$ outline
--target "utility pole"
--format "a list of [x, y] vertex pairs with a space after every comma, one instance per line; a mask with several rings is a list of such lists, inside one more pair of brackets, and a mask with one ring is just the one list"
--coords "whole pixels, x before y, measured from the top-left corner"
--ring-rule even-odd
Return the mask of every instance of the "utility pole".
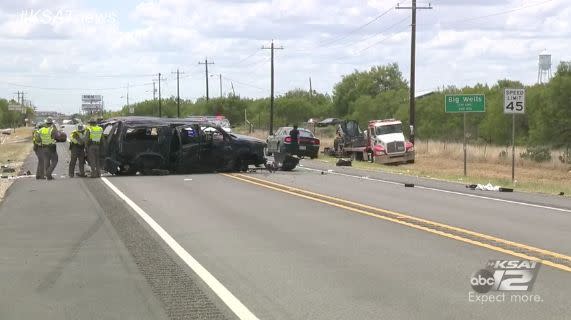
[[153, 87], [153, 100], [156, 100], [156, 94], [157, 90], [155, 85], [155, 81], [154, 80], [152, 81]]
[[200, 64], [204, 64], [205, 66], [205, 72], [206, 90], [206, 100], [209, 101], [209, 88], [208, 77], [209, 79], [208, 66], [210, 64], [214, 64], [214, 62], [208, 62], [207, 58], [206, 57], [204, 62], [198, 62], [199, 66]]
[[309, 88], [310, 96], [311, 98], [313, 94], [312, 83], [311, 77], [309, 77]]
[[17, 103], [22, 104], [20, 105], [24, 106], [24, 100], [25, 102], [24, 98], [25, 92], [21, 91], [17, 91], [17, 92], [13, 94], [17, 94]]
[[[179, 72], [179, 71], [178, 67], [176, 72], [177, 78], [177, 118], [180, 118], [180, 88], [179, 84], [180, 74], [183, 73], [184, 75], [184, 72]], [[173, 73], [174, 75], [174, 72]]]
[[[160, 73], [158, 73], [158, 109], [159, 118], [163, 117], [162, 116], [162, 108], [161, 91], [161, 78], [162, 74]], [[153, 80], [153, 84], [154, 86], [154, 82]], [[154, 94], [154, 90], [153, 88], [153, 92]]]
[[274, 46], [274, 43], [272, 39], [271, 46], [269, 47], [264, 47], [263, 45], [262, 49], [267, 49], [271, 50], [271, 86], [270, 107], [270, 115], [269, 134], [272, 135], [273, 133], [273, 124], [274, 102], [274, 51], [275, 49], [284, 50], [283, 46], [277, 47]]
[[409, 123], [410, 127], [410, 142], [414, 144], [415, 136], [415, 63], [416, 41], [416, 9], [432, 9], [432, 6], [430, 4], [426, 7], [417, 7], [417, 0], [412, 0], [412, 7], [401, 7], [398, 3], [396, 9], [408, 9], [412, 10], [411, 37], [411, 43], [410, 84], [410, 107], [409, 111], [410, 115]]
[[222, 74], [219, 74], [219, 82], [220, 94], [220, 98], [224, 97], [223, 96], [222, 83]]
[[233, 84], [233, 82], [231, 82], [231, 86], [233, 94], [233, 96], [235, 96], [235, 92]]

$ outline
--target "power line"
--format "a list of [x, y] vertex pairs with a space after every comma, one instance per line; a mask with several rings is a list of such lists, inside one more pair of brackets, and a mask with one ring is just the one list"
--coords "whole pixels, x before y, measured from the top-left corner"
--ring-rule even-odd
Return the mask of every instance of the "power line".
[[232, 79], [226, 76], [225, 75], [224, 80], [225, 80], [233, 82], [239, 84], [249, 87], [257, 89], [261, 91], [265, 91], [266, 89], [259, 87], [250, 83], [248, 83]]
[[[13, 86], [27, 88], [42, 90], [65, 91], [96, 91], [115, 90], [124, 89], [127, 87], [125, 86], [114, 87], [102, 88], [77, 88], [47, 87], [42, 87], [30, 85], [20, 84], [12, 82], [6, 81], [0, 81], [0, 83], [2, 83]], [[137, 85], [132, 85], [129, 87], [136, 87], [148, 85], [149, 84], [141, 84]]]
[[[403, 28], [400, 29], [396, 32], [390, 35], [387, 35], [381, 39], [362, 49], [357, 52], [360, 53], [367, 50], [384, 42], [389, 39], [393, 38], [398, 35], [409, 27], [408, 25]], [[405, 17], [405, 19], [408, 19], [408, 17]]]
[[235, 62], [231, 64], [221, 64], [219, 65], [226, 66], [235, 66], [253, 57], [261, 51], [259, 49], [255, 49], [257, 50], [252, 53], [243, 58], [242, 58]]
[[[361, 40], [360, 42], [363, 42], [382, 34], [390, 30], [406, 21], [409, 17], [404, 17], [404, 18], [391, 25], [384, 29], [368, 37]], [[377, 45], [386, 40], [387, 36], [384, 37], [384, 38], [359, 51], [360, 52], [364, 51], [372, 47]], [[395, 34], [397, 34], [401, 31], [399, 31]]]
[[343, 36], [319, 43], [319, 46], [329, 46], [329, 45], [345, 39], [349, 37], [356, 32], [361, 30], [365, 28], [376, 21], [377, 21], [381, 18], [386, 15], [394, 9], [394, 6], [391, 6], [390, 8], [378, 15], [374, 18], [356, 28], [353, 29], [349, 31]]
[[[507, 10], [494, 13], [474, 17], [470, 17], [452, 20], [447, 21], [439, 22], [440, 24], [447, 25], [457, 23], [461, 23], [473, 21], [501, 15], [503, 15], [533, 7], [545, 4], [546, 3], [554, 1], [552, 0], [545, 0], [547, 1], [543, 1], [526, 5], [512, 9]], [[429, 23], [424, 23], [422, 24], [418, 24], [421, 25], [429, 25]]]
[[151, 76], [154, 74], [100, 74], [78, 73], [72, 73], [74, 74], [66, 73], [48, 73], [44, 74], [22, 73], [12, 73], [8, 72], [3, 74], [12, 74], [19, 77], [30, 78], [37, 78], [68, 77], [73, 78], [71, 77], [92, 78], [142, 78]]

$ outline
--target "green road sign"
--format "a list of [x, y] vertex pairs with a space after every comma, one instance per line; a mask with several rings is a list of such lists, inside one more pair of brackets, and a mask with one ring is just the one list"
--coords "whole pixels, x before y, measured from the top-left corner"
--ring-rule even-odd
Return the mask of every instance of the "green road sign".
[[460, 95], [445, 95], [445, 112], [450, 113], [475, 112], [485, 112], [485, 94], [462, 94]]

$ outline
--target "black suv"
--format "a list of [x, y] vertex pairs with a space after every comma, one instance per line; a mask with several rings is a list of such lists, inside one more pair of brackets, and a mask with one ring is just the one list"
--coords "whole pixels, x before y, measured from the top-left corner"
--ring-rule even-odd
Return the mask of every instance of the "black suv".
[[203, 122], [184, 119], [167, 119], [147, 117], [125, 117], [110, 119], [103, 123], [104, 129], [101, 155], [105, 170], [113, 174], [134, 174], [138, 172], [145, 174], [150, 174], [154, 172], [173, 172], [180, 173], [226, 171], [245, 171], [250, 164], [258, 166], [267, 162], [262, 152], [266, 146], [266, 142], [251, 137], [228, 133], [224, 129], [209, 122]]

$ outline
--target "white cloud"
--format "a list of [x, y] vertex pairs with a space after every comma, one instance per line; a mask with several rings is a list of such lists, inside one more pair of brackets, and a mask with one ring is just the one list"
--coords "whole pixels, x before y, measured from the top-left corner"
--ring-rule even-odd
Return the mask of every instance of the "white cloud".
[[[228, 0], [145, 0], [130, 8], [123, 4], [111, 10], [99, 8], [97, 2], [88, 7], [84, 1], [54, 1], [27, 0], [0, 2], [0, 47], [0, 72], [4, 81], [45, 88], [47, 76], [51, 87], [66, 86], [73, 88], [119, 88], [101, 92], [106, 97], [107, 105], [116, 108], [122, 104], [123, 86], [130, 82], [132, 102], [150, 97], [148, 84], [159, 71], [170, 80], [165, 81], [164, 96], [174, 94], [175, 86], [170, 73], [177, 68], [184, 69], [186, 77], [181, 85], [183, 97], [195, 98], [204, 94], [204, 68], [197, 63], [207, 57], [216, 63], [209, 68], [214, 73], [221, 73], [233, 81], [238, 93], [248, 96], [266, 96], [269, 90], [269, 51], [259, 49], [274, 39], [286, 49], [276, 51], [276, 92], [283, 92], [296, 87], [307, 87], [308, 77], [312, 77], [314, 89], [330, 92], [342, 74], [379, 64], [397, 62], [408, 79], [410, 38], [408, 10], [393, 10], [366, 27], [358, 28], [397, 3], [380, 0], [284, 0], [250, 1]], [[446, 84], [462, 85], [477, 82], [493, 83], [497, 79], [510, 76], [529, 83], [536, 78], [536, 55], [546, 47], [553, 55], [554, 61], [570, 59], [568, 45], [571, 41], [571, 9], [566, 0], [554, 0], [549, 2], [513, 0], [506, 2], [482, 1], [434, 0], [432, 9], [418, 12], [417, 56], [417, 88], [432, 88]], [[40, 106], [57, 106], [69, 111], [76, 109], [81, 90], [59, 92], [27, 88], [30, 98]], [[37, 20], [22, 19], [22, 13], [32, 9], [51, 13], [51, 17]], [[0, 82], [0, 95], [9, 97], [18, 87]], [[55, 18], [58, 12], [70, 12], [69, 16]]]

